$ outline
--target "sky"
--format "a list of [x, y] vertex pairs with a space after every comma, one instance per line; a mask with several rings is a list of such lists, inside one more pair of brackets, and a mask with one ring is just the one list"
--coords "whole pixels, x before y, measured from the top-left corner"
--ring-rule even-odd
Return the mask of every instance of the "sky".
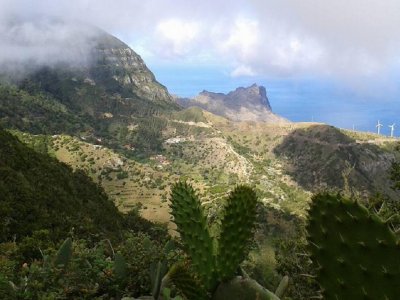
[[[219, 92], [227, 92], [237, 87], [257, 83], [266, 86], [273, 110], [294, 121], [316, 120], [347, 128], [354, 126], [363, 130], [374, 130], [377, 119], [382, 119], [386, 127], [394, 122], [400, 122], [400, 0], [246, 0], [205, 0], [199, 1], [177, 0], [113, 0], [0, 0], [0, 63], [27, 59], [50, 63], [62, 59], [82, 63], [85, 59], [86, 40], [73, 39], [80, 28], [80, 22], [93, 24], [117, 36], [139, 53], [156, 76], [172, 93], [184, 96], [193, 96], [204, 89]], [[47, 22], [47, 17], [64, 19], [71, 22], [56, 24]], [[90, 37], [91, 32], [85, 32], [85, 36]], [[74, 47], [68, 47], [72, 39]]]

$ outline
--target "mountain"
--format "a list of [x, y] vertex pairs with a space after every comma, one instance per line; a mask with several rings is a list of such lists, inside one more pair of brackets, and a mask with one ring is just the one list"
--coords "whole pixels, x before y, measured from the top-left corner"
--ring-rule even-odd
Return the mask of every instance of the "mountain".
[[[78, 63], [74, 62], [69, 63], [62, 60], [43, 65], [19, 66], [19, 72], [13, 72], [8, 68], [2, 69], [0, 84], [0, 124], [6, 128], [11, 128], [38, 134], [55, 134], [66, 133], [76, 136], [82, 136], [93, 142], [100, 142], [105, 145], [116, 148], [127, 143], [133, 143], [138, 144], [137, 149], [143, 148], [143, 152], [152, 151], [158, 144], [143, 137], [144, 132], [139, 129], [146, 128], [148, 136], [158, 135], [147, 130], [149, 121], [155, 126], [155, 130], [160, 127], [159, 116], [181, 109], [173, 100], [167, 89], [156, 80], [153, 73], [148, 69], [142, 59], [128, 46], [113, 36], [103, 31], [90, 27], [85, 31], [91, 31], [90, 35], [85, 38], [85, 50], [75, 52], [83, 53]], [[135, 131], [127, 128], [140, 128]], [[84, 40], [78, 36], [76, 40]]]
[[204, 91], [194, 98], [192, 99], [177, 99], [178, 103], [185, 107], [195, 106], [200, 107], [217, 115], [223, 116], [234, 121], [250, 121], [274, 123], [278, 123], [289, 122], [283, 118], [278, 116], [273, 113], [268, 99], [265, 87], [254, 84], [247, 88], [241, 87], [238, 88], [234, 91], [232, 91], [227, 94]]
[[91, 49], [93, 61], [86, 70], [83, 70], [88, 77], [84, 78], [91, 84], [102, 84], [106, 85], [113, 80], [129, 92], [140, 98], [146, 99], [151, 101], [160, 102], [172, 103], [172, 98], [165, 87], [156, 81], [154, 74], [149, 70], [140, 56], [127, 45], [115, 37], [101, 30], [95, 40], [95, 46]]

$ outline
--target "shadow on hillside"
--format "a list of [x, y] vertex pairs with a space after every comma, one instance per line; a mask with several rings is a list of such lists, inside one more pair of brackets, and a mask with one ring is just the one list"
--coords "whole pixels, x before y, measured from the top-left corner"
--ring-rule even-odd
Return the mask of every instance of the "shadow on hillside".
[[306, 128], [296, 129], [284, 138], [283, 142], [274, 148], [274, 153], [285, 162], [285, 171], [302, 187], [313, 192], [321, 190], [345, 190], [347, 185], [354, 192], [360, 193], [364, 197], [380, 192], [392, 198], [398, 198], [399, 194], [391, 189], [392, 183], [389, 178], [389, 169], [394, 158], [393, 154], [373, 144], [365, 143], [359, 143], [334, 127], [325, 125], [316, 125]]

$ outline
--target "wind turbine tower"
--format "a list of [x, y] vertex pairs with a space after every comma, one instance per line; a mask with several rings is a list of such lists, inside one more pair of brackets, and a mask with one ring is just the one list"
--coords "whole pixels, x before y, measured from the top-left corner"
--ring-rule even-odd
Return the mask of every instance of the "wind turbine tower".
[[394, 134], [394, 130], [395, 124], [394, 122], [393, 124], [388, 126], [391, 130], [391, 136], [393, 139]]
[[384, 125], [381, 124], [379, 120], [378, 121], [378, 122], [376, 126], [377, 128], [377, 134], [380, 135], [380, 128]]

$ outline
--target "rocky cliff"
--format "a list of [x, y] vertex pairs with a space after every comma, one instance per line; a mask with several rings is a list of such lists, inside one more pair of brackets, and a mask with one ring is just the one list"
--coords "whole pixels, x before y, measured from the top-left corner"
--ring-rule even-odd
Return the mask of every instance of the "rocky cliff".
[[[31, 23], [34, 32], [47, 37], [44, 41], [36, 40], [27, 40], [27, 37], [17, 33], [15, 37], [10, 38], [6, 43], [17, 49], [22, 44], [28, 44], [22, 56], [17, 58], [13, 57], [3, 58], [0, 62], [0, 81], [14, 82], [20, 82], [28, 79], [41, 88], [51, 82], [53, 86], [55, 79], [63, 81], [62, 86], [63, 91], [71, 86], [69, 81], [73, 80], [74, 84], [73, 89], [84, 86], [93, 87], [104, 90], [111, 95], [119, 94], [124, 98], [138, 98], [159, 103], [174, 103], [166, 87], [159, 83], [152, 72], [148, 69], [141, 57], [126, 44], [117, 38], [106, 32], [90, 25], [81, 23], [77, 24], [65, 21], [55, 20]], [[65, 33], [57, 36], [54, 27]]]
[[251, 86], [246, 88], [242, 87], [237, 88], [235, 91], [232, 91], [227, 94], [204, 91], [194, 98], [192, 99], [178, 99], [178, 103], [186, 107], [193, 106], [198, 106], [215, 114], [223, 116], [235, 121], [253, 121], [277, 123], [288, 122], [287, 120], [273, 113], [268, 99], [265, 87], [254, 84]]
[[153, 101], [164, 101], [171, 102], [172, 98], [165, 87], [156, 81], [154, 74], [149, 70], [140, 56], [136, 53], [127, 45], [115, 37], [103, 32], [96, 38], [96, 43], [93, 51], [92, 49], [94, 60], [90, 66], [90, 73], [93, 80], [101, 80], [101, 75], [107, 75], [140, 98], [144, 98]]

